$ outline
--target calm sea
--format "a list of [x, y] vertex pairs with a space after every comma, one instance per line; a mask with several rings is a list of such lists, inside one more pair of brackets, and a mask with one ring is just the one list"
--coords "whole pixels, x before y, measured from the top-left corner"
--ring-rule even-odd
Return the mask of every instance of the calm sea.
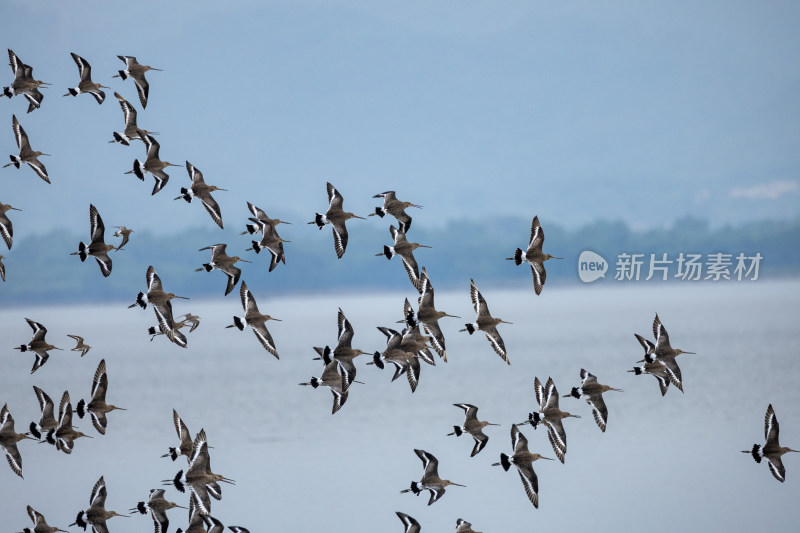
[[[406, 293], [279, 298], [256, 294], [261, 311], [284, 320], [268, 323], [281, 357], [279, 361], [264, 351], [251, 331], [224, 328], [242, 311], [237, 293], [212, 301], [177, 301], [174, 311], [198, 313], [203, 319], [184, 350], [158, 336], [152, 343], [145, 330], [155, 322], [152, 310], [128, 309], [125, 303], [93, 306], [17, 308], [0, 310], [0, 337], [4, 346], [0, 375], [0, 402], [7, 402], [19, 431], [40, 415], [32, 384], [43, 388], [57, 403], [67, 389], [74, 404], [89, 395], [93, 374], [101, 358], [106, 359], [109, 377], [108, 402], [128, 408], [110, 414], [107, 435], [98, 435], [87, 418], [74, 423], [94, 439], [79, 439], [71, 456], [30, 440], [20, 443], [26, 479], [17, 478], [5, 464], [0, 469], [0, 523], [3, 531], [18, 531], [30, 524], [24, 507], [29, 504], [45, 515], [50, 524], [65, 528], [88, 503], [91, 487], [102, 474], [108, 487], [107, 507], [124, 513], [187, 464], [159, 457], [177, 442], [171, 414], [174, 407], [193, 433], [206, 428], [214, 471], [236, 480], [212, 506], [212, 514], [227, 525], [241, 525], [257, 531], [403, 531], [395, 510], [415, 516], [425, 531], [450, 531], [461, 516], [480, 531], [529, 532], [545, 526], [554, 530], [643, 531], [786, 531], [800, 526], [800, 453], [784, 456], [788, 479], [783, 485], [771, 477], [768, 467], [739, 452], [763, 441], [763, 416], [771, 402], [781, 425], [781, 444], [800, 449], [800, 353], [796, 344], [800, 281], [653, 286], [548, 288], [537, 298], [531, 290], [510, 292], [481, 287], [492, 313], [514, 323], [500, 326], [512, 364], [508, 367], [492, 350], [484, 335], [457, 332], [474, 317], [466, 283], [463, 292], [437, 294], [437, 308], [462, 317], [442, 319], [450, 362], [423, 367], [418, 390], [412, 395], [405, 378], [390, 383], [391, 372], [366, 365], [367, 355], [357, 359], [358, 375], [345, 407], [332, 417], [330, 390], [297, 386], [322, 371], [311, 347], [336, 343], [336, 311], [340, 306], [355, 328], [354, 346], [370, 352], [383, 349], [385, 341], [375, 326], [397, 327]], [[569, 443], [566, 463], [539, 461], [540, 509], [532, 508], [516, 473], [490, 466], [511, 449], [509, 429], [535, 407], [533, 380], [552, 376], [562, 396], [578, 385], [581, 367], [625, 392], [605, 394], [610, 414], [606, 433], [600, 432], [585, 401], [562, 397], [560, 407], [583, 417], [564, 421]], [[673, 346], [698, 353], [679, 357], [685, 394], [671, 387], [662, 399], [655, 378], [626, 373], [642, 355], [633, 333], [649, 336], [656, 311], [669, 331]], [[74, 345], [66, 334], [82, 335], [93, 348], [84, 358], [72, 351], [53, 352], [49, 362], [31, 376], [32, 355], [11, 349], [31, 339], [26, 316], [46, 325], [48, 341], [67, 350]], [[468, 486], [449, 488], [441, 500], [428, 508], [426, 495], [399, 494], [423, 473], [413, 448], [425, 449], [440, 458], [439, 475]], [[445, 435], [463, 421], [463, 412], [451, 404], [464, 402], [479, 406], [479, 418], [503, 424], [486, 430], [490, 442], [480, 454], [471, 459], [472, 438]], [[150, 517], [138, 515], [109, 521], [111, 532], [152, 531]], [[533, 451], [554, 458], [544, 428], [521, 427]], [[170, 510], [170, 530], [187, 525], [186, 511]], [[169, 487], [166, 497], [187, 506], [189, 497]]]

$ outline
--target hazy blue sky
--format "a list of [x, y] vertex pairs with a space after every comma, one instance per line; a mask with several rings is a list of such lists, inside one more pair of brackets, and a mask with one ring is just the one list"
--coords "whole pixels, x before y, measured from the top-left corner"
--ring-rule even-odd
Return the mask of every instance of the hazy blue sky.
[[[145, 229], [212, 224], [201, 207], [171, 200], [189, 180], [184, 168], [172, 168], [170, 183], [153, 198], [151, 176], [145, 184], [124, 173], [144, 151], [140, 143], [128, 148], [106, 142], [122, 125], [122, 113], [111, 93], [116, 89], [139, 109], [139, 126], [160, 132], [161, 158], [181, 164], [187, 159], [204, 172], [208, 182], [231, 190], [217, 195], [227, 227], [237, 226], [246, 218], [245, 200], [251, 200], [273, 215], [304, 223], [326, 207], [325, 180], [333, 182], [345, 196], [345, 208], [364, 215], [377, 205], [371, 195], [389, 189], [425, 207], [419, 223], [434, 225], [451, 218], [505, 214], [534, 215], [570, 228], [601, 218], [620, 218], [639, 228], [667, 224], [689, 212], [720, 222], [766, 217], [784, 218], [800, 215], [800, 88], [797, 64], [799, 6], [794, 2], [554, 2], [402, 1], [304, 1], [238, 2], [232, 7], [215, 2], [138, 2], [122, 11], [111, 2], [87, 2], [80, 10], [68, 4], [7, 1], [0, 6], [0, 30], [5, 44], [35, 69], [36, 78], [51, 82], [41, 109], [26, 115], [23, 97], [0, 100], [0, 150], [4, 158], [15, 150], [10, 114], [16, 113], [35, 148], [54, 155], [44, 159], [53, 181], [49, 187], [28, 168], [0, 170], [0, 200], [25, 209], [13, 217], [18, 235], [47, 232], [57, 224], [85, 232], [87, 203], [95, 203], [109, 226], [119, 224]], [[122, 65], [116, 55], [133, 55], [165, 72], [150, 72], [151, 93], [147, 110], [141, 111], [133, 82], [110, 78]], [[113, 88], [102, 107], [89, 95], [61, 98], [79, 79], [70, 51], [90, 61], [95, 80]], [[6, 86], [13, 78], [7, 67], [0, 80]]]

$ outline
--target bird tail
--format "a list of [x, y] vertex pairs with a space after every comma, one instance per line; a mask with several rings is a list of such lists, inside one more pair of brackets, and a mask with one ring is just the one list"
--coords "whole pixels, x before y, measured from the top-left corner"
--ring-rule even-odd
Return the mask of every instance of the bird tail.
[[457, 436], [461, 436], [463, 434], [463, 430], [458, 426], [453, 426], [454, 430], [454, 434]]
[[508, 471], [511, 465], [509, 458], [505, 453], [501, 453], [500, 458], [500, 462], [505, 471]]
[[77, 90], [74, 88], [69, 88], [67, 93], [73, 96], [77, 96], [79, 94]]
[[376, 207], [375, 210], [375, 214], [382, 218], [386, 215], [386, 214], [385, 210], [381, 207]]
[[202, 265], [202, 268], [207, 272], [211, 272], [214, 268], [210, 263], [206, 263]]
[[21, 160], [18, 156], [12, 155], [10, 155], [10, 159], [15, 168], [19, 169], [21, 165]]
[[471, 335], [474, 333], [475, 329], [474, 325], [470, 323], [464, 325], [468, 333]]
[[85, 409], [85, 404], [86, 404], [84, 399], [81, 399], [78, 403], [76, 409], [77, 415], [78, 413], [79, 418], [84, 418], [86, 412]]
[[84, 511], [80, 511], [77, 515], [76, 520], [72, 525], [77, 525], [77, 526], [82, 528], [85, 530], [88, 524], [87, 523], [83, 518], [84, 514]]
[[325, 216], [318, 213], [315, 213], [315, 217], [314, 222], [317, 225], [319, 229], [321, 229], [325, 226], [326, 222]]
[[78, 254], [81, 261], [84, 262], [88, 256], [86, 249], [87, 248], [85, 244], [81, 241], [79, 244], [78, 250]]
[[20, 345], [18, 349], [22, 352], [26, 352], [28, 349], [27, 345], [23, 345], [25, 344], [21, 345]]
[[35, 437], [41, 440], [41, 433], [38, 428], [36, 423], [32, 421], [29, 427], [30, 433]]
[[3, 88], [3, 94], [8, 97], [10, 98], [14, 95], [13, 94], [8, 86]]
[[383, 255], [385, 255], [388, 259], [392, 259], [392, 258], [395, 254], [394, 248], [386, 245], [384, 245], [383, 250]]
[[754, 444], [751, 453], [754, 459], [757, 463], [761, 462], [762, 455], [760, 453], [760, 445], [756, 444]]
[[191, 203], [192, 198], [193, 194], [191, 190], [184, 187], [181, 187], [180, 191], [180, 195], [179, 198], [183, 198], [186, 202]]
[[143, 292], [139, 292], [136, 299], [134, 303], [129, 306], [129, 308], [135, 306], [133, 305], [138, 305], [142, 308], [145, 309], [147, 305], [145, 301], [144, 296], [145, 296]]
[[573, 387], [571, 392], [570, 395], [576, 398], [580, 398], [580, 396], [581, 396], [578, 388], [577, 387]]
[[256, 233], [260, 227], [256, 224], [246, 224], [246, 233], [251, 235]]
[[113, 139], [108, 143], [117, 142], [127, 146], [130, 144], [117, 132], [115, 130], [113, 133], [112, 131]]
[[133, 172], [136, 176], [136, 177], [142, 181], [144, 181], [144, 173], [142, 169], [142, 165], [138, 159], [134, 161], [133, 166]]
[[642, 367], [634, 367], [632, 371], [633, 371], [635, 375], [641, 375], [642, 373]]
[[155, 327], [153, 326], [152, 326], [148, 328], [148, 334], [153, 335], [155, 335], [159, 332], [157, 332]]
[[529, 421], [534, 428], [535, 429], [538, 425], [541, 419], [540, 415], [538, 412], [534, 412], [529, 414]]
[[375, 351], [373, 357], [373, 361], [376, 367], [380, 369], [384, 369], [385, 366], [381, 359], [381, 354], [377, 351]]
[[514, 257], [513, 258], [514, 262], [517, 266], [521, 264], [522, 262], [523, 255], [523, 251], [519, 248], [517, 248], [514, 253]]
[[264, 247], [258, 242], [254, 240], [250, 242], [252, 243], [252, 249], [258, 254]]
[[126, 72], [122, 70], [119, 70], [118, 73], [119, 77], [123, 80], [126, 80], [128, 76]]
[[246, 323], [245, 319], [241, 317], [235, 316], [233, 317], [234, 325], [241, 331], [245, 330]]

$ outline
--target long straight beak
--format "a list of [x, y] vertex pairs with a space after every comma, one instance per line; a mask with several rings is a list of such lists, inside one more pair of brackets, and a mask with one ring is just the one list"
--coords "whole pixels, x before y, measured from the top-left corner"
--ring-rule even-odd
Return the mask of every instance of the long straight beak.
[[544, 457], [540, 457], [540, 459], [549, 460], [555, 460], [552, 458]]
[[420, 245], [417, 246], [419, 247], [428, 248], [432, 248], [431, 246], [425, 245], [420, 244]]
[[450, 482], [450, 484], [455, 486], [466, 487], [466, 485], [455, 483], [454, 482]]
[[173, 296], [174, 298], [183, 299], [189, 299], [191, 298], [179, 296]]
[[552, 256], [549, 258], [556, 259], [563, 259], [563, 257], [560, 257]]
[[510, 322], [504, 320], [500, 320], [500, 323], [508, 324], [512, 324], [514, 323]]
[[235, 481], [231, 479], [223, 477], [219, 480], [230, 484], [235, 484]]
[[442, 315], [446, 317], [461, 318], [460, 316], [453, 315], [447, 314]]
[[16, 210], [21, 211], [23, 210], [10, 206], [8, 206], [8, 209], [12, 210]]
[[680, 352], [683, 354], [696, 354], [696, 352], [684, 351]]
[[423, 206], [415, 204], [412, 204], [410, 205], [411, 207], [420, 208], [420, 210]]

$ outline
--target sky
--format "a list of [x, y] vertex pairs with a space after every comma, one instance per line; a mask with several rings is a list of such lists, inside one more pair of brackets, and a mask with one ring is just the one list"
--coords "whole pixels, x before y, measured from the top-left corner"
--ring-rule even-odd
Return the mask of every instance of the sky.
[[[225, 218], [245, 222], [248, 199], [278, 217], [304, 223], [326, 207], [325, 181], [330, 181], [343, 193], [346, 209], [365, 215], [378, 205], [372, 196], [387, 189], [423, 207], [421, 222], [434, 227], [455, 219], [534, 214], [572, 229], [599, 219], [622, 220], [639, 229], [663, 227], [688, 214], [709, 219], [714, 226], [766, 218], [784, 219], [800, 216], [800, 95], [796, 62], [798, 7], [795, 3], [703, 2], [461, 2], [306, 1], [238, 2], [231, 7], [212, 2], [141, 3], [124, 11], [99, 1], [80, 11], [66, 5], [10, 1], [1, 6], [0, 29], [6, 45], [50, 84], [41, 109], [27, 115], [23, 97], [0, 100], [0, 151], [16, 153], [10, 115], [16, 113], [34, 148], [53, 155], [44, 159], [53, 183], [47, 186], [29, 169], [0, 168], [0, 200], [24, 209], [14, 217], [17, 239], [62, 228], [84, 232], [88, 202], [128, 227], [171, 233], [211, 222], [202, 208], [171, 201], [189, 181], [183, 162], [188, 160], [203, 172], [207, 182], [229, 190], [216, 194]], [[145, 153], [141, 143], [128, 148], [105, 142], [122, 127], [122, 112], [112, 94], [115, 89], [137, 107], [140, 127], [160, 132], [161, 158], [178, 164], [163, 192], [151, 198], [152, 177], [143, 184], [125, 172]], [[132, 82], [110, 77], [123, 65], [116, 55], [132, 55], [164, 72], [149, 72], [150, 100], [142, 111]], [[92, 65], [94, 80], [111, 87], [102, 107], [90, 96], [61, 97], [79, 78], [69, 53], [78, 53]], [[10, 68], [0, 80], [4, 86], [13, 80]]]

